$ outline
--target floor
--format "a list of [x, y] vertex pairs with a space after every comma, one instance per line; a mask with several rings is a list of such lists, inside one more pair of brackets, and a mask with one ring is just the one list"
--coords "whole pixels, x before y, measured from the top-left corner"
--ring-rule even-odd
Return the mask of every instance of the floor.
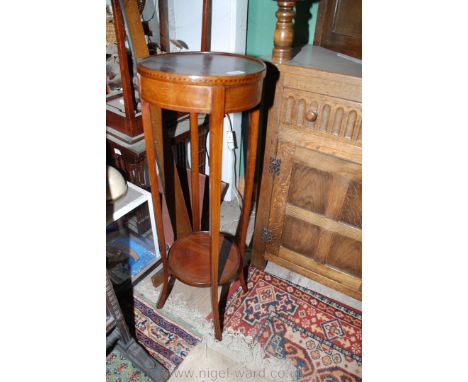
[[[208, 373], [217, 378], [222, 375], [223, 370], [235, 370], [237, 375], [251, 371], [255, 366], [244, 359], [240, 361], [235, 353], [226, 349], [234, 345], [222, 344], [226, 341], [223, 338], [223, 343], [208, 340], [196, 346], [181, 365], [171, 377], [170, 381], [208, 380]], [[171, 293], [172, 301], [177, 301], [175, 305], [181, 305], [182, 315], [188, 316], [196, 331], [199, 322], [211, 312], [210, 295], [210, 288], [195, 288], [176, 281]], [[268, 263], [265, 271], [328, 296], [357, 309], [361, 310], [361, 302], [318, 283], [272, 263]], [[234, 234], [237, 228], [240, 213], [240, 209], [236, 201], [231, 202], [223, 202], [221, 209], [221, 231], [230, 234]], [[152, 272], [135, 286], [135, 292], [147, 300], [156, 302], [161, 288], [154, 288], [151, 281]], [[247, 237], [249, 243], [252, 237], [255, 212], [251, 216]], [[248, 379], [252, 381], [273, 381], [265, 378], [260, 374], [256, 375], [251, 373]], [[240, 379], [231, 374], [228, 376], [224, 375], [218, 380], [229, 381], [236, 381]]]

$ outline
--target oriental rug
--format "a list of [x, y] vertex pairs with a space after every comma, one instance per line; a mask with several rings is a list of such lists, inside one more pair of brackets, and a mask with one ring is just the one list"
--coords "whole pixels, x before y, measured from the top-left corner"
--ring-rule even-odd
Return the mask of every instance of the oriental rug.
[[267, 357], [288, 358], [294, 363], [297, 381], [306, 382], [361, 382], [362, 350], [362, 317], [361, 312], [316, 292], [251, 267], [249, 273], [247, 294], [243, 294], [238, 281], [231, 286], [224, 317], [224, 332], [251, 338], [253, 344], [260, 344]]
[[136, 339], [148, 352], [152, 356], [164, 366], [171, 374], [184, 360], [192, 348], [202, 340], [173, 321], [157, 313], [154, 308], [142, 300], [135, 296], [134, 299], [134, 312]]
[[[134, 295], [133, 306], [133, 314], [135, 325], [135, 338], [145, 349], [150, 355], [154, 358], [172, 374], [175, 369], [180, 365], [187, 356], [192, 348], [202, 340], [172, 320], [156, 312], [154, 308], [146, 302]], [[107, 357], [106, 363], [107, 369], [107, 382], [151, 381], [147, 377], [119, 352], [118, 349], [114, 349]], [[125, 310], [129, 308], [125, 305]]]
[[114, 348], [110, 354], [106, 358], [106, 382], [153, 382], [145, 374], [144, 372], [134, 366], [132, 362], [123, 354], [122, 354], [118, 348]]

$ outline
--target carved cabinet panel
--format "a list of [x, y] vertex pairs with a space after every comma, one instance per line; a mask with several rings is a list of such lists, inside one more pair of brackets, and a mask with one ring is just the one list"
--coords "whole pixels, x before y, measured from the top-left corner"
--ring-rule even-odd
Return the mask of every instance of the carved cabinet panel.
[[271, 237], [265, 248], [265, 253], [270, 259], [275, 257], [306, 269], [321, 281], [327, 279], [329, 285], [360, 298], [361, 274], [361, 194], [362, 194], [360, 165], [311, 150], [299, 147], [294, 143], [280, 140], [278, 144], [277, 156], [281, 161], [281, 169], [279, 175], [275, 177], [273, 183], [271, 208], [268, 221]]
[[358, 58], [362, 57], [362, 0], [321, 0], [319, 3], [318, 16], [314, 39], [314, 44]]

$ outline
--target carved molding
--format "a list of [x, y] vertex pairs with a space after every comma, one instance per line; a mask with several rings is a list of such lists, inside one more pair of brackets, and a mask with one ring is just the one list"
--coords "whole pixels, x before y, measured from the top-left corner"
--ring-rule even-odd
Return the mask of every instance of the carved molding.
[[[361, 110], [360, 105], [342, 100], [310, 93], [301, 94], [297, 92], [287, 92], [283, 101], [283, 107], [280, 118], [281, 122], [321, 133], [354, 141], [361, 141]], [[313, 120], [307, 117], [307, 113], [315, 113], [317, 117]]]

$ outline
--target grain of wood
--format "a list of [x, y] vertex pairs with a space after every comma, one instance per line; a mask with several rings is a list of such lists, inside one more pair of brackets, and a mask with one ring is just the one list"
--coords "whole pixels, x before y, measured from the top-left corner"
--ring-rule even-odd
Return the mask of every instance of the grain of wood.
[[331, 231], [358, 241], [362, 241], [362, 231], [352, 226], [338, 222], [333, 219], [328, 218], [322, 215], [300, 208], [288, 203], [286, 210], [286, 215], [294, 217], [323, 228], [329, 231]]

